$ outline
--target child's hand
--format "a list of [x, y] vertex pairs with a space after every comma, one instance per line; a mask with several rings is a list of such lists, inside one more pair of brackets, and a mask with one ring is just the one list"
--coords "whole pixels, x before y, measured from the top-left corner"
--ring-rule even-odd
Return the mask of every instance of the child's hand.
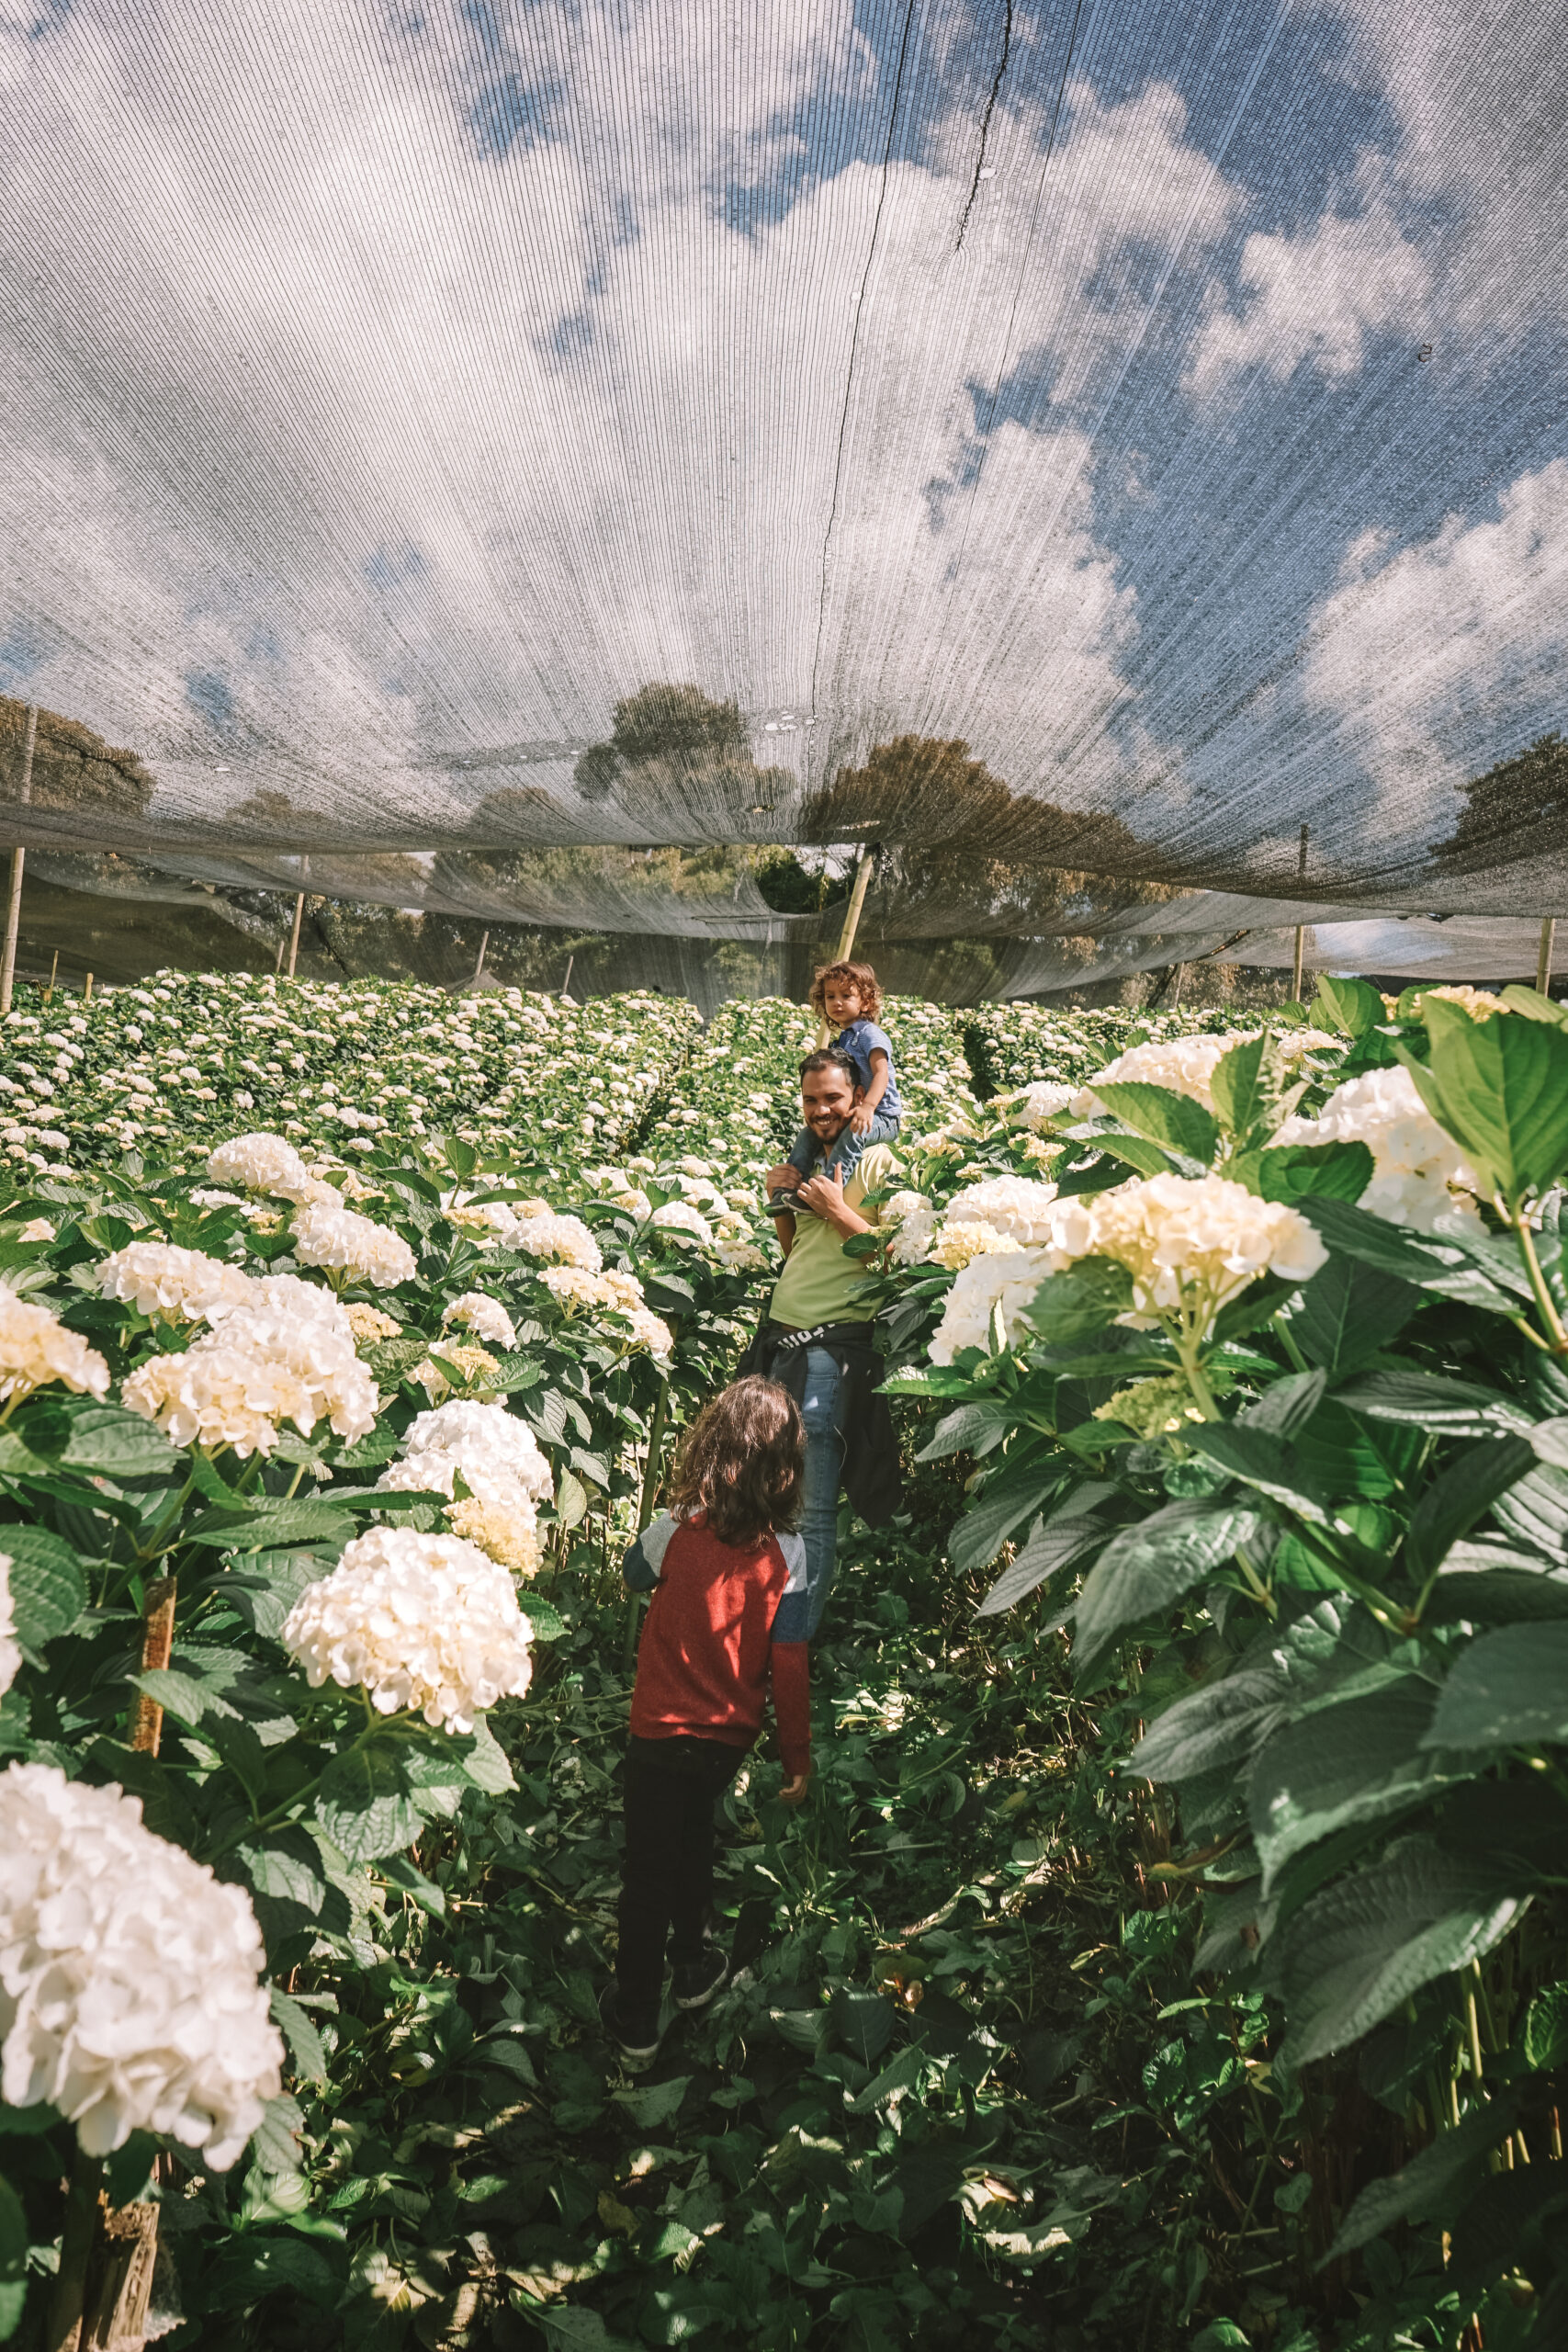
[[805, 1799], [809, 1789], [810, 1773], [809, 1770], [785, 1781], [779, 1792], [780, 1802], [792, 1806], [798, 1806]]
[[850, 1124], [854, 1134], [859, 1137], [868, 1134], [874, 1114], [870, 1106], [863, 1102], [857, 1104], [852, 1112]]

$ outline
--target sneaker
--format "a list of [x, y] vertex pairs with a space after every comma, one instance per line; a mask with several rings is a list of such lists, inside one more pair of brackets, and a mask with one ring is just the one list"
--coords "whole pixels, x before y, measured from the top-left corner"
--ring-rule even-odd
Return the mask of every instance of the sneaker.
[[771, 1213], [786, 1212], [794, 1213], [797, 1209], [796, 1188], [789, 1187], [781, 1187], [769, 1193], [769, 1209]]
[[613, 1982], [604, 1987], [598, 2001], [602, 2026], [629, 2068], [637, 2069], [649, 2064], [657, 2056], [660, 2037], [656, 2015], [627, 2020], [621, 2016], [618, 1986]]
[[709, 1947], [698, 1961], [679, 1965], [673, 1972], [672, 1994], [677, 2008], [687, 2011], [699, 2009], [711, 2001], [728, 1980], [729, 1963], [727, 1955], [716, 1947]]

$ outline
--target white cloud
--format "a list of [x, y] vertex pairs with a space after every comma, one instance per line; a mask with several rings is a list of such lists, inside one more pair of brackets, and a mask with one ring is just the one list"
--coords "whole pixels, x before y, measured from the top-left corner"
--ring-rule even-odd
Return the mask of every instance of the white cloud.
[[1568, 461], [1559, 459], [1517, 480], [1501, 496], [1497, 517], [1471, 524], [1451, 514], [1430, 541], [1390, 554], [1377, 532], [1365, 533], [1348, 552], [1340, 583], [1314, 615], [1303, 673], [1306, 701], [1337, 725], [1379, 786], [1379, 800], [1366, 811], [1368, 829], [1448, 833], [1458, 808], [1442, 787], [1456, 786], [1495, 758], [1502, 731], [1516, 750], [1560, 717], [1563, 664], [1568, 659]]
[[1192, 347], [1184, 379], [1187, 389], [1199, 399], [1213, 396], [1254, 369], [1286, 383], [1304, 361], [1329, 381], [1341, 380], [1359, 370], [1371, 335], [1398, 329], [1414, 344], [1424, 341], [1430, 315], [1432, 272], [1428, 258], [1402, 227], [1387, 197], [1378, 192], [1359, 212], [1326, 212], [1301, 233], [1253, 234], [1245, 242], [1237, 271], [1239, 300], [1233, 304], [1217, 285]]

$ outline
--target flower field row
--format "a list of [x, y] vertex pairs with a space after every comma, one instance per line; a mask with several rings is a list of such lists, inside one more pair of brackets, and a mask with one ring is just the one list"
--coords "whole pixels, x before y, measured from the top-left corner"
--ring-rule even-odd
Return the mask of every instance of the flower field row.
[[1235, 1018], [1223, 1008], [1147, 1012], [1108, 1008], [1086, 1012], [1066, 1012], [1027, 1002], [977, 1007], [962, 1015], [965, 1048], [976, 1081], [985, 1093], [1007, 1091], [1043, 1080], [1080, 1082], [1122, 1051], [1145, 1042], [1159, 1044], [1187, 1035], [1221, 1034], [1235, 1026]]

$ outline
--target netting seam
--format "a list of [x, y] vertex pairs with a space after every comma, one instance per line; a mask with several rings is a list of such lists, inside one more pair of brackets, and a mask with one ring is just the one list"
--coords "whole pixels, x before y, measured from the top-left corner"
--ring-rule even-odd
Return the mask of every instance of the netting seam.
[[1013, 24], [1012, 0], [1004, 0], [1004, 19], [1001, 52], [982, 118], [979, 142], [973, 176], [957, 232], [955, 252], [962, 252], [968, 223], [977, 196], [986, 160], [990, 126], [998, 94], [1009, 66]]

